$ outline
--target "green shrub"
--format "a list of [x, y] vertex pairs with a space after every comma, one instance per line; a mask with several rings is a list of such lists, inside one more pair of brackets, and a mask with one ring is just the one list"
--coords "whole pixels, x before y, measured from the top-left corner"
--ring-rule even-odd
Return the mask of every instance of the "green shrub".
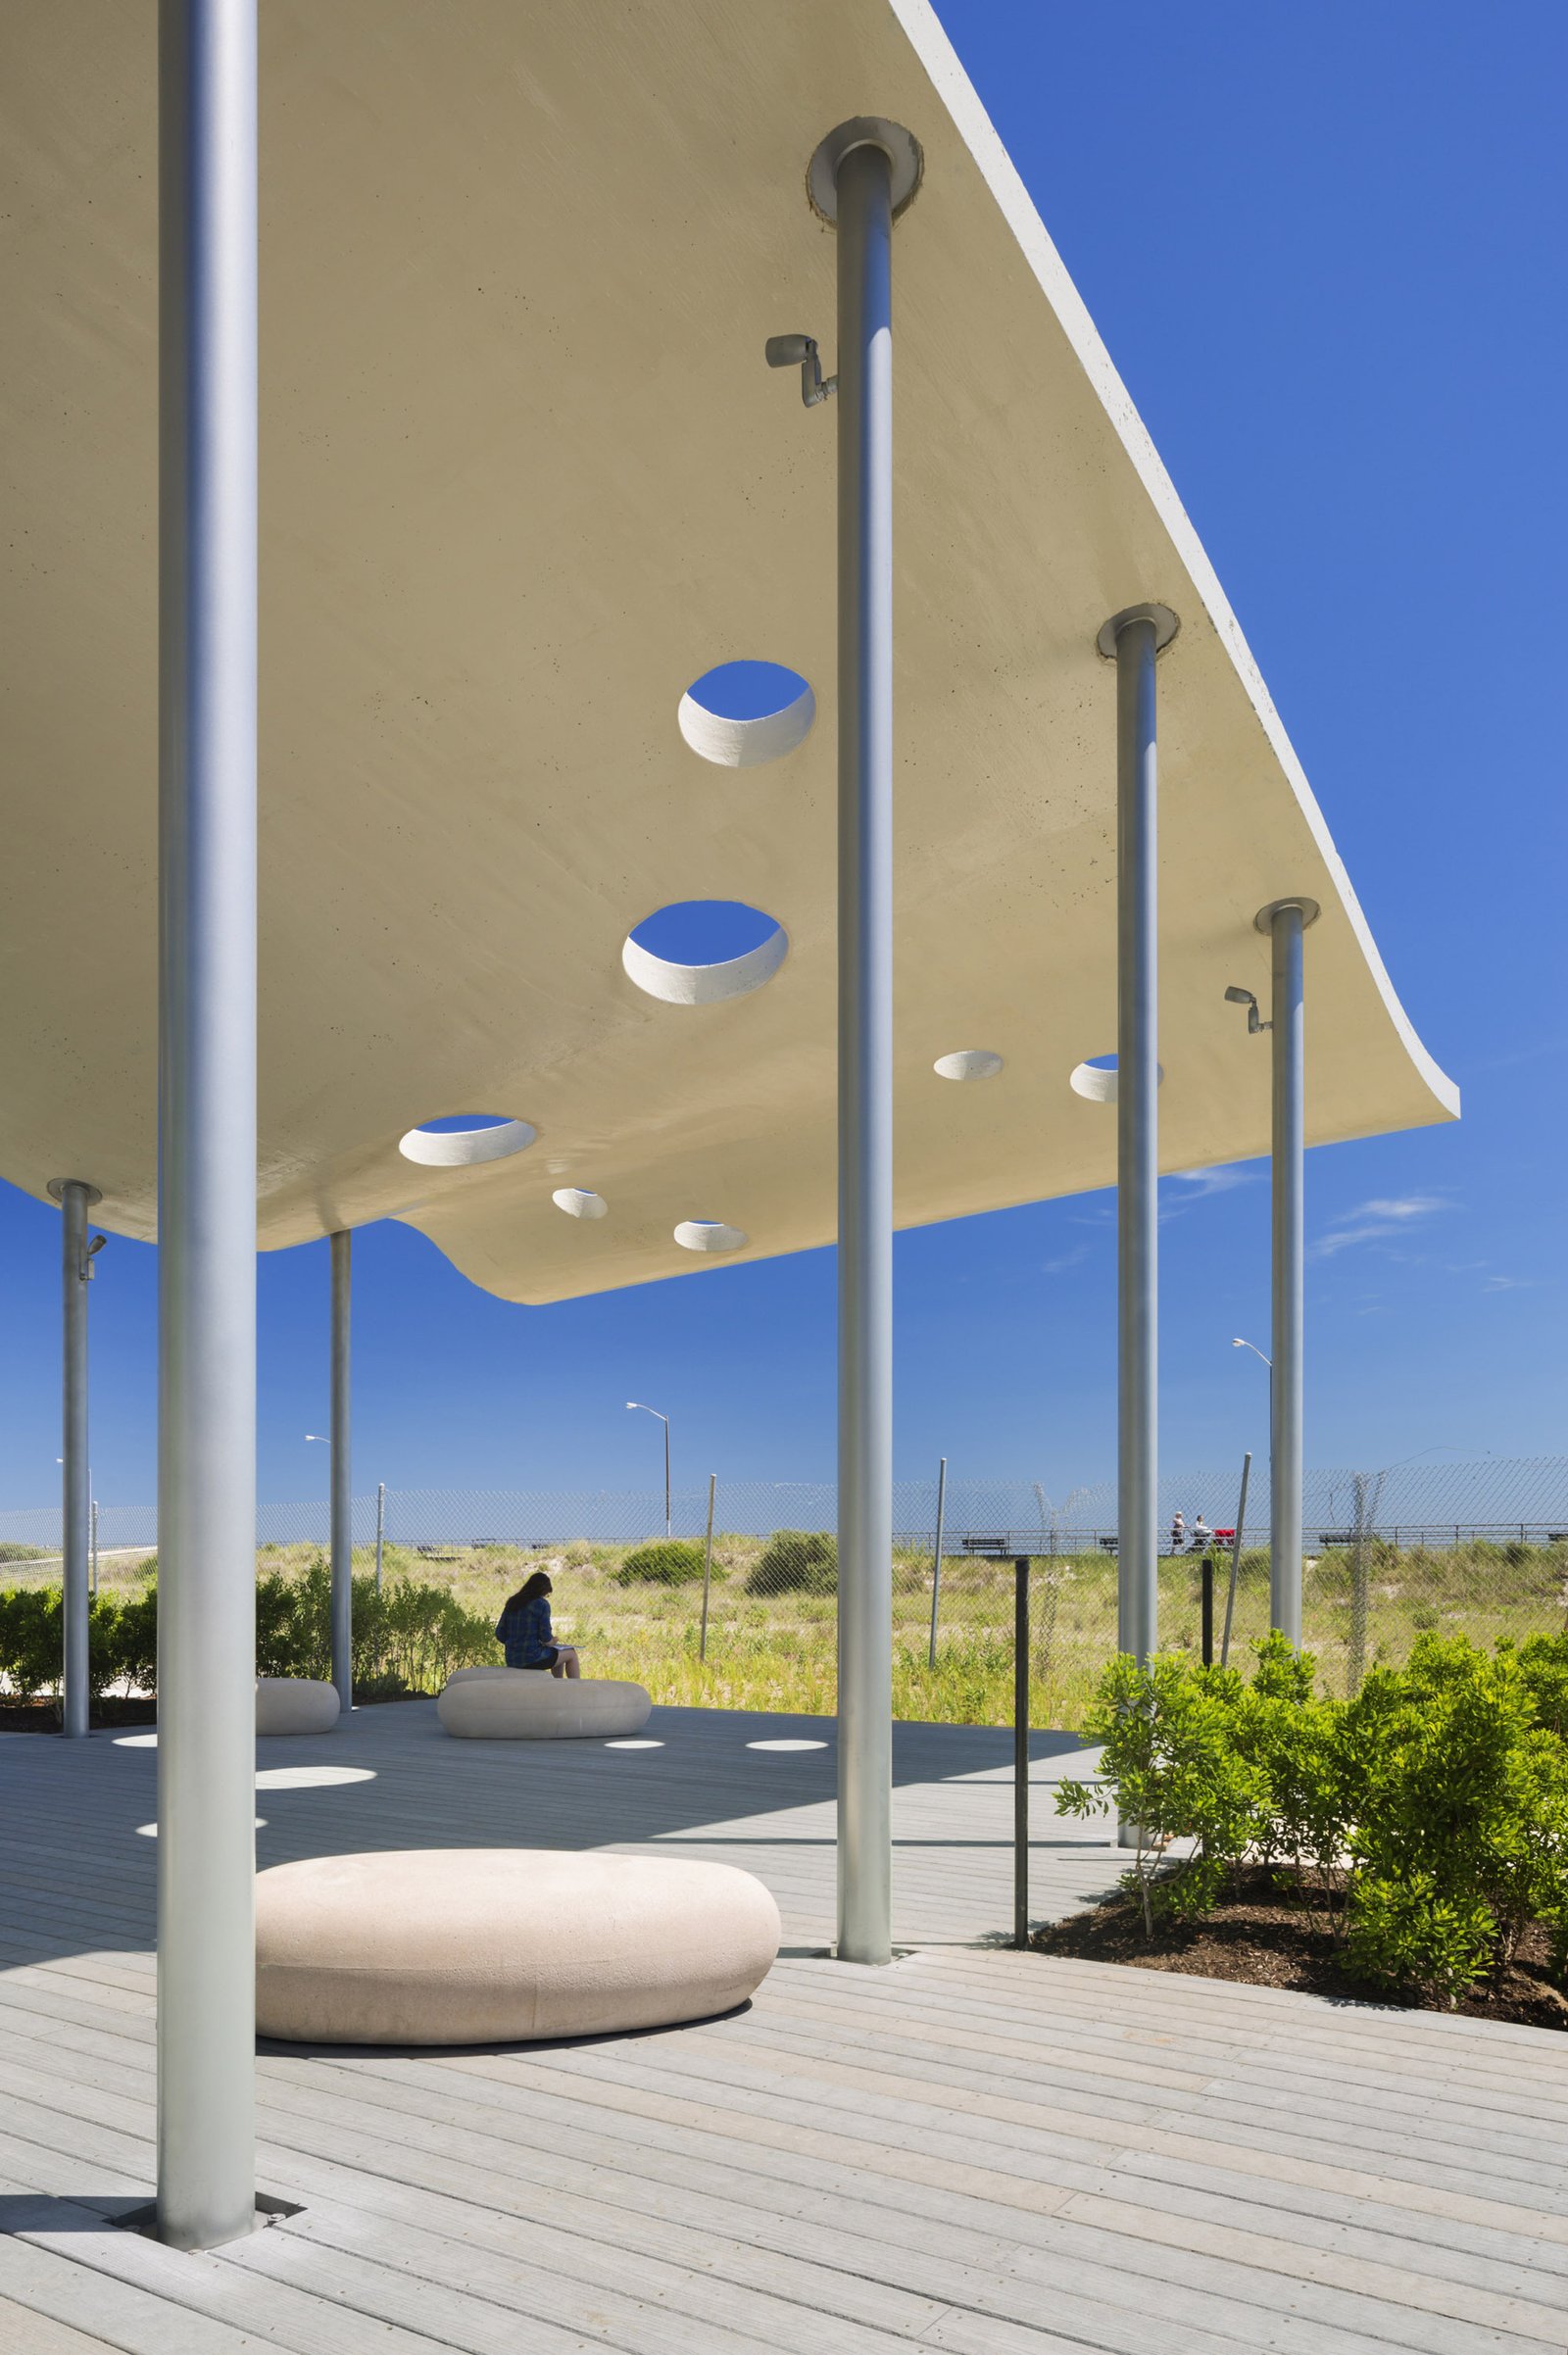
[[1357, 1976], [1385, 1985], [1425, 1987], [1450, 2003], [1476, 1981], [1486, 1966], [1492, 1942], [1493, 1919], [1484, 1901], [1473, 1892], [1456, 1897], [1443, 1892], [1430, 1875], [1417, 1872], [1396, 1880], [1357, 1877], [1345, 1944], [1346, 1964]]
[[[1568, 1957], [1568, 1639], [1546, 1638], [1486, 1653], [1465, 1639], [1423, 1635], [1403, 1670], [1376, 1669], [1348, 1703], [1314, 1693], [1314, 1662], [1275, 1636], [1260, 1647], [1253, 1680], [1197, 1667], [1184, 1655], [1160, 1655], [1142, 1668], [1124, 1654], [1103, 1673], [1085, 1732], [1103, 1743], [1101, 1784], [1062, 1784], [1057, 1806], [1070, 1815], [1114, 1811], [1140, 1830], [1136, 1864], [1127, 1884], [1141, 1900], [1147, 1936], [1160, 1912], [1191, 1918], [1211, 1908], [1236, 1864], [1288, 1861], [1328, 1903], [1330, 1925], [1356, 1976], [1447, 2002], [1508, 1962], [1529, 1923], [1548, 1926], [1561, 1973]], [[1192, 1858], [1168, 1862], [1163, 1843], [1175, 1838], [1195, 1842]]]
[[671, 1587], [702, 1580], [704, 1572], [705, 1547], [693, 1542], [668, 1539], [647, 1544], [629, 1552], [613, 1575], [621, 1585], [647, 1583]]
[[[1464, 1637], [1419, 1639], [1403, 1671], [1376, 1671], [1345, 1713], [1366, 1768], [1366, 1792], [1351, 1845], [1356, 1868], [1350, 1890], [1348, 1949], [1362, 1975], [1393, 1985], [1418, 1985], [1446, 2001], [1483, 1973], [1506, 1964], [1527, 1922], [1544, 1919], [1561, 1938], [1568, 1885], [1568, 1749], [1559, 1734], [1537, 1722], [1538, 1691], [1511, 1645], [1489, 1655]], [[1551, 1680], [1536, 1670], [1549, 1700]]]
[[[1125, 1883], [1141, 1900], [1146, 1937], [1152, 1937], [1156, 1913], [1192, 1919], [1212, 1909], [1230, 1872], [1257, 1842], [1266, 1823], [1269, 1794], [1267, 1780], [1237, 1740], [1237, 1719], [1245, 1688], [1237, 1670], [1201, 1667], [1183, 1655], [1161, 1653], [1141, 1667], [1130, 1654], [1119, 1654], [1103, 1674], [1084, 1731], [1087, 1740], [1103, 1743], [1100, 1784], [1065, 1781], [1057, 1788], [1057, 1810], [1078, 1817], [1114, 1811], [1137, 1830], [1135, 1864]], [[1191, 1855], [1167, 1866], [1164, 1845], [1177, 1839], [1195, 1841]]]
[[749, 1594], [761, 1595], [791, 1593], [829, 1595], [837, 1593], [838, 1567], [836, 1536], [830, 1532], [805, 1532], [786, 1530], [776, 1532], [747, 1575], [744, 1586]]
[[20, 1588], [0, 1593], [0, 1669], [13, 1695], [25, 1696], [42, 1693], [58, 1694], [63, 1673], [63, 1627], [60, 1590]]
[[[466, 1610], [446, 1589], [397, 1578], [377, 1596], [371, 1576], [353, 1580], [353, 1661], [356, 1688], [368, 1698], [439, 1690], [455, 1667], [493, 1663], [501, 1657], [488, 1615]], [[260, 1676], [326, 1678], [330, 1670], [330, 1570], [319, 1556], [296, 1579], [270, 1572], [256, 1587], [257, 1672]], [[88, 1626], [90, 1693], [96, 1699], [114, 1683], [152, 1693], [157, 1681], [157, 1591], [155, 1583], [122, 1600], [102, 1594], [91, 1601]], [[62, 1676], [62, 1600], [59, 1589], [0, 1591], [0, 1676], [14, 1695], [58, 1694]]]

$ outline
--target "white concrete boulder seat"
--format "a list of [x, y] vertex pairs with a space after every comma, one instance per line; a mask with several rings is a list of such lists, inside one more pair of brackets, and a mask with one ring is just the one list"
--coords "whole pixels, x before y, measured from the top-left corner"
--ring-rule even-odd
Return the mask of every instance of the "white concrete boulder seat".
[[445, 1732], [458, 1738], [491, 1740], [601, 1739], [637, 1733], [646, 1723], [652, 1708], [651, 1696], [639, 1683], [605, 1679], [557, 1679], [542, 1671], [479, 1667], [456, 1671], [437, 1699], [437, 1712]]
[[775, 1899], [755, 1876], [719, 1862], [477, 1847], [320, 1856], [269, 1868], [256, 1879], [258, 2033], [281, 2040], [346, 2044], [441, 2045], [520, 2041], [647, 2029], [714, 2016], [749, 1998], [776, 1958], [781, 1931]]
[[321, 1734], [335, 1727], [340, 1713], [339, 1695], [331, 1682], [293, 1678], [258, 1678], [256, 1688], [256, 1731], [259, 1736]]

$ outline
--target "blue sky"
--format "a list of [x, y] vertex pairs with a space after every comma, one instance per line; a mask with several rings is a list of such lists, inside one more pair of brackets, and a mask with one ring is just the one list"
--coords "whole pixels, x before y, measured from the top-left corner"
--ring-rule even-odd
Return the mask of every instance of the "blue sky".
[[[947, 0], [942, 15], [1152, 432], [1263, 667], [1417, 1029], [1465, 1093], [1460, 1126], [1320, 1151], [1309, 1157], [1308, 1461], [1377, 1465], [1431, 1446], [1500, 1454], [1557, 1453], [1564, 1447], [1562, 1173], [1568, 1146], [1560, 549], [1564, 546], [1562, 255], [1568, 242], [1559, 107], [1568, 62], [1568, 10], [1552, 5], [1219, 5], [1109, 18], [1052, 0]], [[831, 1477], [834, 1450], [832, 1254], [741, 1267], [538, 1311], [506, 1306], [468, 1286], [420, 1236], [389, 1224], [356, 1238], [357, 1486], [653, 1487], [661, 1473], [659, 1427], [622, 1404], [646, 1398], [675, 1416], [675, 1479]], [[898, 1466], [1072, 1486], [1114, 1466], [1114, 1202], [1100, 1195], [912, 1233], [898, 1243]], [[1240, 1332], [1267, 1346], [1267, 1183], [1259, 1165], [1167, 1184], [1162, 1248], [1162, 1458], [1170, 1469], [1226, 1462], [1266, 1441], [1263, 1368], [1228, 1344]], [[58, 1219], [54, 1210], [0, 1188], [0, 1253], [11, 1331], [0, 1381], [0, 1505], [42, 1504], [58, 1493]], [[326, 1450], [303, 1444], [325, 1416], [326, 1251], [323, 1245], [261, 1260], [261, 1496], [282, 1501], [322, 1492]], [[124, 1503], [153, 1496], [155, 1253], [112, 1241], [93, 1290], [93, 1437], [98, 1495]]]

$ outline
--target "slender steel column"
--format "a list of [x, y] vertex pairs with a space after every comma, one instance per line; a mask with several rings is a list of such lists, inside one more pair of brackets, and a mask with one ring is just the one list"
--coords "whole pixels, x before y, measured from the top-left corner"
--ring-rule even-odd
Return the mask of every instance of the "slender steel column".
[[1270, 1567], [1270, 1623], [1298, 1646], [1301, 1633], [1304, 1279], [1304, 927], [1319, 913], [1315, 903], [1296, 900], [1273, 903], [1255, 921], [1272, 939], [1272, 1310]]
[[88, 1429], [88, 1208], [100, 1199], [98, 1191], [78, 1179], [50, 1187], [62, 1203], [63, 1406], [62, 1423], [63, 1512], [62, 1520], [64, 1659], [63, 1664], [63, 1733], [70, 1738], [86, 1738], [89, 1730], [89, 1676], [88, 1644], [90, 1591], [89, 1560], [92, 1511]]
[[892, 1133], [892, 502], [891, 164], [880, 147], [856, 145], [836, 165], [838, 297], [839, 1087], [839, 1231], [838, 1949], [845, 1960], [877, 1965], [891, 1960]]
[[[1157, 745], [1155, 668], [1158, 654], [1176, 633], [1175, 615], [1157, 606], [1139, 606], [1111, 617], [1099, 632], [1099, 650], [1117, 663], [1117, 860], [1118, 1574], [1118, 1647], [1144, 1660], [1157, 1647]], [[1136, 1829], [1120, 1827], [1122, 1844], [1137, 1844]]]
[[188, 2249], [231, 2240], [254, 2226], [257, 0], [160, 0], [160, 1472], [158, 2223], [160, 2237]]
[[352, 1272], [352, 1235], [345, 1230], [330, 1235], [331, 1328], [330, 1333], [330, 1558], [331, 1580], [331, 1676], [344, 1713], [353, 1706], [351, 1317]]

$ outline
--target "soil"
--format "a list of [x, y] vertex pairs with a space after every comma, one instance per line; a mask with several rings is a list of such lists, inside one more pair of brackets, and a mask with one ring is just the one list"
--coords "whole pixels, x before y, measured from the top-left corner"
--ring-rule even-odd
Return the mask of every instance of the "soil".
[[[157, 1702], [153, 1696], [127, 1698], [109, 1695], [91, 1703], [90, 1730], [116, 1730], [132, 1727], [154, 1727], [157, 1722]], [[58, 1700], [44, 1698], [25, 1701], [0, 1700], [0, 1733], [59, 1734], [61, 1730], [60, 1706]], [[373, 1691], [356, 1692], [356, 1707], [381, 1706], [423, 1696], [404, 1692], [395, 1693]]]
[[1532, 1924], [1497, 1984], [1484, 1983], [1451, 2006], [1410, 1990], [1395, 1991], [1354, 1978], [1342, 1967], [1326, 1919], [1324, 1900], [1312, 1878], [1278, 1868], [1246, 1867], [1235, 1875], [1212, 1915], [1189, 1925], [1156, 1922], [1152, 1942], [1146, 1942], [1138, 1897], [1120, 1891], [1089, 1911], [1038, 1930], [1030, 1942], [1042, 1953], [1410, 2008], [1450, 2009], [1464, 2016], [1568, 2030], [1568, 1995], [1551, 1981], [1550, 1939], [1544, 1925]]
[[[103, 1730], [156, 1725], [156, 1701], [150, 1697], [126, 1698], [108, 1694], [91, 1703], [89, 1718], [90, 1729]], [[60, 1703], [48, 1698], [24, 1701], [9, 1700], [0, 1703], [0, 1732], [57, 1734], [61, 1731]]]

